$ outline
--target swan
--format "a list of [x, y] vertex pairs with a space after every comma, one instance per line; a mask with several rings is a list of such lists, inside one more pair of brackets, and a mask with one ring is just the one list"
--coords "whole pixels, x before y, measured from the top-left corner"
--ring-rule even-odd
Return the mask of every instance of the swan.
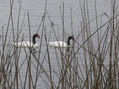
[[74, 36], [69, 36], [67, 40], [67, 42], [59, 41], [48, 42], [48, 44], [50, 47], [59, 48], [70, 48], [71, 47], [70, 42], [71, 39], [74, 40]]
[[29, 48], [33, 47], [31, 48], [37, 48], [39, 46], [36, 42], [35, 40], [37, 36], [37, 38], [41, 38], [40, 37], [38, 34], [34, 34], [32, 38], [32, 42], [28, 41], [16, 42], [14, 42], [14, 46], [17, 47], [31, 47]]

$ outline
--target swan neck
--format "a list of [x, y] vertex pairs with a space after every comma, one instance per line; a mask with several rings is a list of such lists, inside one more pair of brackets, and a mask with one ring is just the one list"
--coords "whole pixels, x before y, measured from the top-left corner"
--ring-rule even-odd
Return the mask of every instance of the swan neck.
[[34, 45], [36, 43], [35, 38], [37, 37], [33, 36], [32, 41]]
[[69, 46], [70, 44], [70, 40], [72, 39], [68, 38], [67, 43]]

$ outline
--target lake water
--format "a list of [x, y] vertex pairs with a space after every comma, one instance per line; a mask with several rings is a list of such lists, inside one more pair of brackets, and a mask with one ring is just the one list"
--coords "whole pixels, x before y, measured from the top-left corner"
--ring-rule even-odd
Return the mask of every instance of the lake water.
[[[81, 30], [82, 16], [81, 7], [83, 7], [84, 6], [83, 1], [85, 0], [47, 0], [47, 7], [46, 7], [48, 14], [46, 14], [45, 22], [45, 26], [47, 38], [51, 37], [50, 38], [49, 41], [57, 40], [56, 39], [54, 32], [53, 34], [52, 25], [48, 17], [48, 15], [49, 15], [52, 22], [54, 28], [59, 40], [60, 40], [63, 38], [63, 34], [62, 17], [61, 18], [63, 11], [63, 1], [64, 3], [64, 33], [66, 38], [70, 35], [74, 34], [75, 38], [79, 34]], [[17, 34], [17, 27], [18, 17], [20, 2], [22, 1], [21, 11], [20, 16], [20, 24], [19, 26], [20, 28], [23, 20], [23, 23], [22, 30], [20, 36], [21, 37], [24, 35], [24, 40], [29, 40], [29, 33], [28, 18], [27, 11], [29, 14], [30, 19], [31, 35], [32, 35], [38, 31], [39, 35], [42, 35], [42, 31], [43, 27], [41, 26], [39, 30], [38, 29], [43, 17], [45, 9], [46, 0], [16, 0], [14, 1], [13, 10], [13, 18], [15, 37]], [[2, 30], [4, 35], [5, 34], [9, 16], [10, 10], [10, 4], [9, 0], [0, 0], [0, 28], [1, 30], [0, 35], [2, 35]], [[105, 23], [111, 15], [111, 0], [96, 0], [97, 12], [97, 15], [100, 15], [105, 13], [105, 15], [102, 15], [102, 16], [99, 21], [101, 21], [102, 20], [101, 24]], [[26, 55], [23, 49], [21, 50], [22, 52], [20, 58], [19, 66], [22, 66], [20, 70], [20, 76], [22, 76], [21, 81], [24, 82], [24, 80], [27, 68], [26, 63], [27, 65], [27, 60], [25, 59]], [[43, 40], [41, 54], [40, 62], [42, 63], [43, 61], [43, 66], [46, 70], [50, 70], [48, 68], [48, 61], [46, 60], [44, 61], [43, 57], [44, 57], [46, 50], [45, 40]], [[88, 7], [90, 20], [94, 18], [95, 18], [95, 6], [94, 2], [95, 0], [88, 0]], [[44, 73], [41, 73], [37, 85], [37, 89], [47, 89], [45, 85], [46, 81], [47, 81], [46, 76]], [[58, 70], [57, 60], [53, 60], [56, 59], [56, 53], [54, 49], [50, 48], [49, 48], [51, 60], [51, 64], [54, 69], [54, 70]], [[36, 67], [37, 62], [33, 60], [32, 69], [32, 75], [34, 80], [36, 78], [35, 74], [37, 66]], [[10, 39], [11, 44], [13, 42], [12, 31], [12, 26], [10, 22], [10, 26], [8, 32], [8, 40], [10, 37]], [[95, 21], [91, 23], [91, 32], [94, 32], [96, 28], [95, 25]], [[57, 82], [56, 76], [54, 74], [53, 80]], [[41, 40], [37, 39], [37, 41], [40, 45]], [[73, 23], [72, 27], [71, 25], [71, 19]], [[94, 41], [97, 42], [95, 38], [94, 36]], [[119, 1], [117, 1], [117, 6], [119, 3]], [[14, 67], [13, 69], [13, 76], [14, 74]], [[20, 89], [22, 85], [19, 85]], [[79, 41], [81, 40], [79, 36]], [[16, 60], [13, 60], [13, 64], [14, 62]], [[21, 39], [22, 38], [19, 38], [20, 41]], [[78, 47], [77, 43], [76, 46], [77, 47]], [[37, 53], [34, 55], [38, 55]], [[52, 30], [52, 33], [49, 32], [51, 32]], [[40, 70], [40, 65], [39, 68]], [[41, 72], [43, 71], [42, 69]]]

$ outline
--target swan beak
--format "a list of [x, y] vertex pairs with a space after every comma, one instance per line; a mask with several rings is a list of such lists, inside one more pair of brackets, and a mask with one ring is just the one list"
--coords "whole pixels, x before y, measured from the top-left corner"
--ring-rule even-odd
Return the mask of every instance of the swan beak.
[[75, 41], [74, 37], [73, 40], [74, 41]]
[[36, 36], [39, 38], [40, 38], [40, 36]]

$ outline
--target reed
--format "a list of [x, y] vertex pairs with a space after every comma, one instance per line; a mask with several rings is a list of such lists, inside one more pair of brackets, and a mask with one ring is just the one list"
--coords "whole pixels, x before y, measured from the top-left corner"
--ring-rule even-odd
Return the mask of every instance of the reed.
[[[118, 39], [119, 35], [118, 28], [119, 30], [118, 12], [118, 8], [116, 5], [116, 0], [112, 0], [111, 15], [107, 15], [105, 12], [99, 15], [97, 13], [96, 0], [94, 0], [95, 10], [95, 15], [93, 19], [90, 19], [90, 13], [88, 9], [88, 1], [86, 0], [82, 2], [79, 0], [80, 9], [81, 11], [82, 21], [79, 25], [81, 26], [81, 30], [76, 35], [74, 32], [73, 24], [72, 7], [71, 10], [70, 25], [72, 30], [70, 34], [75, 35], [75, 39], [72, 43], [73, 46], [70, 48], [70, 52], [67, 53], [64, 49], [61, 48], [57, 49], [49, 47], [47, 43], [51, 38], [52, 36], [57, 40], [61, 39], [65, 42], [68, 35], [65, 28], [65, 6], [64, 1], [60, 8], [61, 22], [62, 27], [60, 31], [62, 35], [62, 38], [59, 38], [57, 30], [58, 28], [51, 18], [49, 11], [47, 9], [47, 0], [45, 4], [44, 13], [41, 21], [36, 32], [40, 34], [40, 43], [38, 48], [35, 53], [32, 48], [19, 48], [12, 45], [11, 42], [16, 42], [24, 40], [24, 35], [27, 34], [28, 36], [28, 40], [31, 41], [32, 33], [30, 16], [30, 12], [25, 13], [23, 20], [21, 18], [21, 14], [22, 0], [20, 3], [18, 16], [17, 20], [17, 24], [15, 27], [13, 14], [14, 0], [10, 0], [10, 12], [8, 21], [7, 25], [3, 26], [2, 30], [2, 34], [0, 37], [0, 64], [1, 62], [0, 69], [0, 88], [3, 89], [43, 89], [41, 88], [48, 89], [119, 89], [119, 81], [118, 77], [119, 71], [118, 63], [119, 45]], [[23, 30], [24, 18], [25, 20], [27, 16], [28, 31], [27, 29], [27, 33], [22, 33]], [[46, 22], [47, 21], [52, 25], [47, 28]], [[103, 22], [102, 18], [107, 18], [107, 21]], [[50, 33], [46, 32], [50, 29]], [[9, 31], [11, 31], [11, 36], [9, 32]], [[94, 28], [91, 27], [94, 26]]]

